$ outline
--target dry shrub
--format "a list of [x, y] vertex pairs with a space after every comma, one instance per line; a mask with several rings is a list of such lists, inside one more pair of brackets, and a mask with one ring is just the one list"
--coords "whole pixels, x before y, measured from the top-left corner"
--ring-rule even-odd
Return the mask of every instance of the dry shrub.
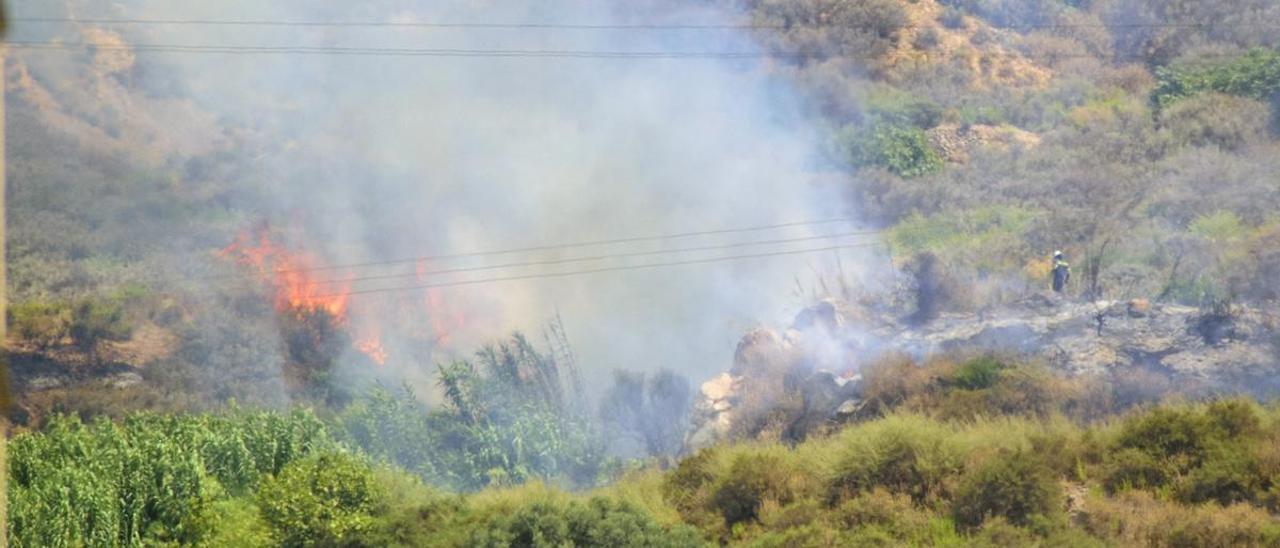
[[1151, 494], [1143, 491], [1128, 491], [1114, 498], [1092, 497], [1086, 503], [1086, 511], [1079, 516], [1083, 525], [1089, 532], [1124, 545], [1163, 547], [1199, 547], [1210, 548], [1223, 547], [1275, 546], [1280, 540], [1280, 529], [1266, 511], [1243, 504], [1222, 507], [1217, 505], [1189, 506], [1158, 500]]
[[924, 366], [918, 364], [908, 356], [901, 354], [887, 356], [863, 368], [863, 396], [868, 405], [868, 409], [882, 413], [906, 403], [913, 398], [927, 392], [935, 387], [943, 370], [947, 369], [949, 363], [939, 359], [932, 360]]
[[882, 488], [877, 488], [845, 501], [839, 505], [835, 511], [836, 518], [842, 526], [848, 529], [856, 529], [870, 527], [882, 528], [900, 537], [925, 529], [931, 517], [928, 511], [917, 508], [910, 497], [904, 494], [896, 494]]
[[1101, 86], [1118, 88], [1130, 94], [1137, 95], [1146, 95], [1157, 85], [1155, 79], [1145, 67], [1139, 64], [1126, 64], [1114, 68], [1103, 74], [1100, 82]]

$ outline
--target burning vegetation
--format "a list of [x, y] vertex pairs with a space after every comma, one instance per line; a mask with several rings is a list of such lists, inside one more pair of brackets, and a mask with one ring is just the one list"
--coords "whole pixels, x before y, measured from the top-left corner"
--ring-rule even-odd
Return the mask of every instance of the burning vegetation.
[[[1277, 0], [764, 0], [522, 3], [397, 1], [323, 6], [226, 0], [210, 12], [150, 13], [154, 0], [24, 2], [6, 44], [11, 370], [22, 401], [8, 415], [23, 430], [11, 443], [9, 511], [13, 545], [665, 545], [1025, 545], [1280, 546], [1280, 410], [1262, 401], [1280, 392], [1280, 195], [1280, 26]], [[666, 239], [617, 263], [615, 286], [570, 271], [565, 242], [837, 218], [889, 249], [885, 257], [829, 247], [812, 264], [778, 257], [721, 271], [690, 255], [678, 274], [625, 272], [655, 249], [684, 253]], [[475, 257], [524, 236], [535, 248], [499, 287], [457, 272], [494, 268]], [[743, 325], [780, 327], [797, 304], [782, 287], [809, 265], [820, 279], [813, 306], [786, 331], [757, 326], [729, 360]], [[1057, 294], [1046, 290], [1052, 249], [1068, 255], [1077, 271]], [[415, 28], [452, 20], [479, 22], [431, 34], [449, 49], [414, 49]], [[297, 47], [254, 45], [256, 28], [278, 25]], [[582, 367], [557, 316], [542, 334], [531, 329], [561, 311], [574, 323]], [[361, 32], [308, 32], [299, 21], [364, 27]], [[231, 239], [247, 219], [290, 220], [288, 231], [262, 224]], [[828, 252], [840, 251], [839, 284], [826, 284]], [[433, 251], [451, 257], [378, 262]], [[689, 381], [733, 367], [696, 390]], [[116, 13], [127, 25], [88, 17]]]
[[[420, 299], [390, 299], [352, 295], [357, 270], [353, 267], [333, 266], [302, 250], [297, 250], [273, 241], [268, 229], [262, 229], [240, 234], [233, 243], [222, 250], [219, 255], [241, 267], [270, 289], [276, 310], [282, 321], [308, 325], [319, 323], [334, 331], [341, 331], [350, 342], [350, 347], [378, 365], [385, 365], [391, 356], [383, 337], [388, 330], [383, 324], [386, 318], [411, 318], [412, 324], [402, 325], [404, 338], [424, 342], [432, 348], [448, 347], [451, 334], [465, 325], [465, 317], [459, 309], [450, 305], [439, 288], [427, 288]], [[415, 264], [415, 279], [426, 282], [429, 274], [424, 260]], [[316, 348], [322, 348], [324, 339], [317, 335], [310, 340]]]

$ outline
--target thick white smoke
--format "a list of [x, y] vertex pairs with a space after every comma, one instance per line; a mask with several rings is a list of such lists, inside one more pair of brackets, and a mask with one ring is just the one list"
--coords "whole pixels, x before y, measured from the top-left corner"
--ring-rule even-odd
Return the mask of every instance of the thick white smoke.
[[[275, 223], [294, 227], [308, 250], [338, 264], [601, 239], [761, 225], [841, 216], [848, 211], [835, 189], [815, 183], [816, 146], [808, 121], [785, 83], [770, 78], [758, 60], [477, 58], [408, 56], [261, 55], [139, 53], [141, 63], [233, 128], [250, 128], [254, 156], [250, 178], [267, 189], [261, 208]], [[559, 310], [589, 382], [604, 380], [614, 367], [641, 370], [669, 367], [698, 380], [728, 367], [736, 339], [752, 324], [785, 324], [800, 304], [792, 289], [835, 261], [830, 253], [444, 288], [436, 295], [466, 319], [434, 359], [443, 359], [518, 328], [535, 332]], [[414, 0], [343, 3], [230, 1], [180, 3], [150, 0], [76, 1], [68, 12], [83, 18], [624, 24], [742, 24], [734, 14], [670, 1], [647, 4], [554, 0], [531, 2], [445, 2]], [[728, 29], [366, 28], [139, 25], [112, 27], [133, 44], [292, 45], [345, 47], [611, 51], [743, 51], [759, 49], [745, 32]], [[432, 263], [437, 268], [800, 236], [850, 230], [850, 223], [675, 241]], [[831, 240], [785, 246], [431, 278], [435, 281], [562, 271], [603, 266], [832, 245]], [[425, 299], [421, 291], [355, 297], [401, 300]], [[857, 266], [860, 250], [842, 252], [845, 269]], [[381, 287], [415, 283], [405, 279], [356, 286]], [[357, 274], [413, 271], [410, 267]]]

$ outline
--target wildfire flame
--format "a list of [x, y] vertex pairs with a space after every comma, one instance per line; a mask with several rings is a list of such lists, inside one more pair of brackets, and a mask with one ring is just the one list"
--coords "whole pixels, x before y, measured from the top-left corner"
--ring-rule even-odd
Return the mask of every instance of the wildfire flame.
[[[345, 273], [317, 269], [320, 261], [276, 243], [263, 231], [255, 236], [240, 234], [235, 241], [221, 251], [221, 255], [255, 272], [261, 280], [272, 286], [275, 307], [279, 313], [296, 314], [312, 311], [323, 311], [329, 314], [335, 324], [344, 327], [349, 326], [350, 283], [331, 281], [347, 277]], [[385, 364], [388, 355], [381, 341], [380, 330], [374, 325], [359, 336], [352, 345], [379, 365]], [[327, 273], [330, 279], [318, 277], [317, 272]]]
[[[352, 332], [354, 348], [379, 365], [384, 365], [390, 355], [384, 345], [379, 318], [390, 316], [391, 310], [369, 309], [374, 303], [360, 302], [358, 308], [352, 309], [350, 281], [351, 273], [327, 267], [323, 262], [307, 254], [273, 242], [264, 228], [252, 233], [242, 233], [229, 245], [221, 251], [220, 255], [251, 271], [272, 289], [274, 306], [279, 313], [299, 315], [306, 312], [321, 311], [328, 313], [335, 325]], [[446, 345], [454, 333], [465, 325], [466, 317], [462, 309], [446, 301], [438, 287], [426, 290], [425, 301], [394, 300], [406, 316], [420, 321], [422, 312], [409, 309], [424, 305], [432, 343], [437, 346]], [[415, 266], [415, 275], [421, 281], [427, 281], [429, 271], [425, 262], [419, 261]], [[405, 324], [417, 323], [411, 320]]]
[[253, 269], [261, 279], [273, 286], [275, 307], [279, 312], [289, 312], [322, 310], [330, 314], [336, 322], [346, 323], [350, 294], [350, 284], [346, 282], [337, 283], [314, 277], [317, 261], [301, 253], [292, 251], [273, 242], [266, 233], [262, 231], [255, 239], [247, 234], [242, 234], [230, 245], [221, 251], [222, 256], [229, 258], [238, 264]]

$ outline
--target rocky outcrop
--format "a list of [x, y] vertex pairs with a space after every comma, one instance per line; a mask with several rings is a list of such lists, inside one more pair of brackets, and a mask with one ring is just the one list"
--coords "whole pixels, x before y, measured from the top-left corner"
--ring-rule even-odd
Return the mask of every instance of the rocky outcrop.
[[769, 424], [769, 409], [785, 408], [786, 424], [775, 424], [782, 436], [794, 438], [857, 415], [860, 405], [859, 368], [893, 351], [920, 357], [960, 350], [991, 350], [1041, 361], [1062, 374], [1071, 376], [1133, 374], [1174, 386], [1195, 386], [1204, 390], [1267, 394], [1280, 393], [1280, 311], [1251, 308], [1211, 311], [1144, 300], [1083, 302], [1041, 295], [1010, 306], [985, 310], [977, 314], [945, 314], [922, 326], [910, 326], [886, 314], [875, 314], [847, 303], [825, 300], [801, 312], [790, 328], [780, 334], [768, 329], [755, 329], [740, 341], [731, 370], [703, 384], [687, 446], [692, 450], [735, 435], [751, 435]]

